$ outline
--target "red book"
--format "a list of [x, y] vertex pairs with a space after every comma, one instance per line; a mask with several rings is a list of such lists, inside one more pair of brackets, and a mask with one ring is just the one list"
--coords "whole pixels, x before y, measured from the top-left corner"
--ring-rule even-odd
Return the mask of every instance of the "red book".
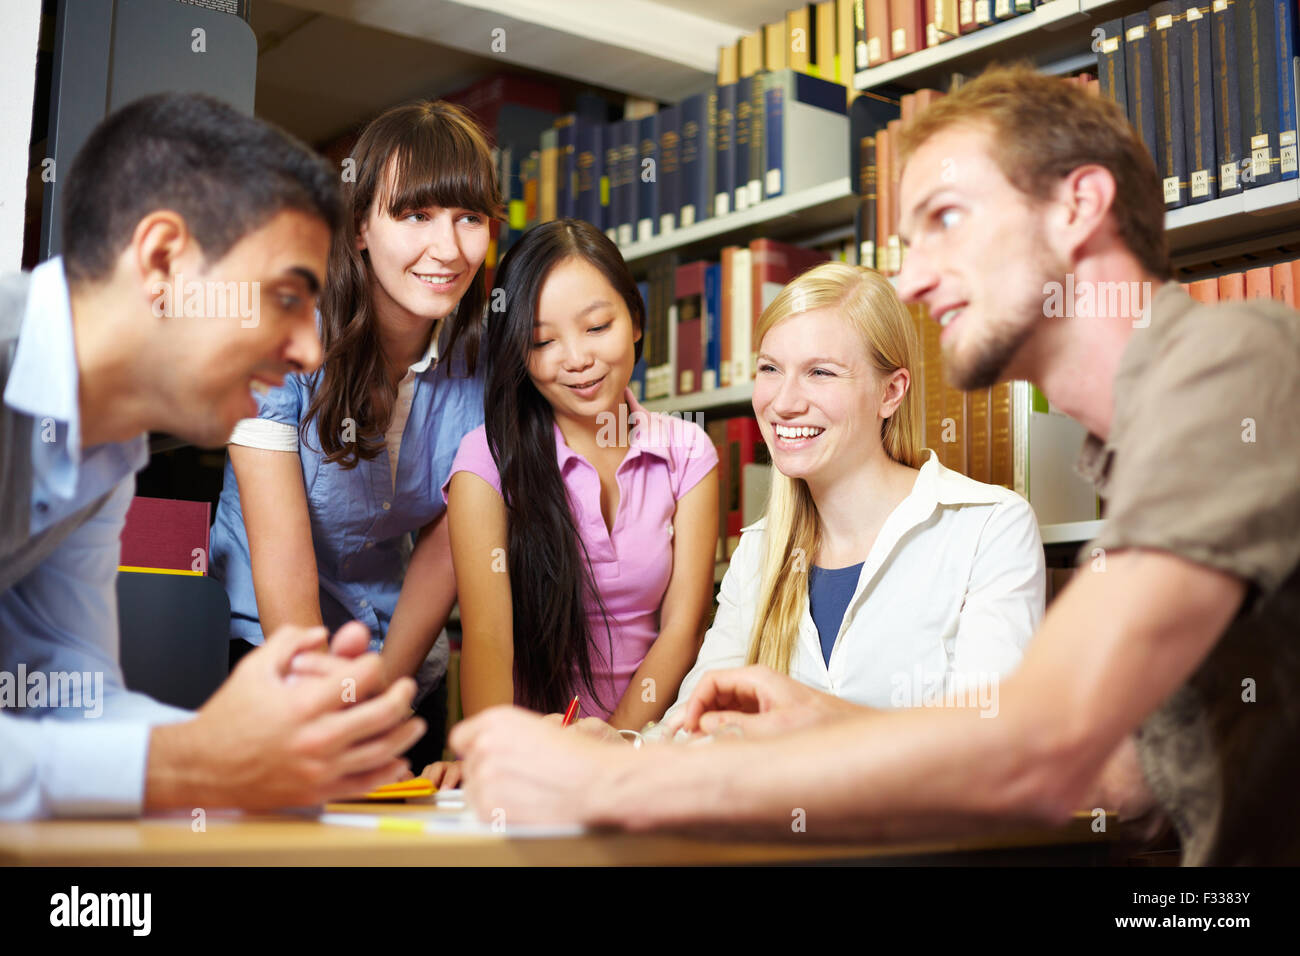
[[925, 0], [889, 0], [890, 39], [889, 43], [891, 59], [919, 51], [924, 48]]
[[1217, 279], [1204, 279], [1192, 282], [1188, 286], [1188, 291], [1192, 298], [1206, 304], [1215, 304], [1219, 299], [1219, 284]]
[[874, 66], [892, 59], [891, 47], [890, 0], [865, 0], [865, 7], [868, 65]]
[[744, 465], [752, 463], [766, 463], [771, 460], [756, 419], [751, 416], [727, 419], [727, 448], [726, 483], [721, 504], [727, 511], [727, 533], [726, 556], [730, 558], [738, 544], [743, 525], [742, 496], [743, 489], [741, 484]]
[[960, 33], [965, 34], [975, 30], [979, 25], [977, 22], [975, 14], [975, 0], [958, 0], [958, 16]]
[[1238, 272], [1218, 277], [1218, 295], [1219, 301], [1243, 300], [1246, 298], [1245, 274]]
[[1250, 299], [1261, 298], [1267, 299], [1272, 297], [1271, 269], [1267, 267], [1259, 267], [1248, 270], [1245, 275], [1246, 291], [1246, 298]]
[[1300, 275], [1300, 260], [1294, 260], [1290, 262], [1280, 263], [1272, 267], [1272, 282], [1273, 298], [1284, 303], [1292, 308], [1297, 308], [1297, 299], [1295, 293], [1295, 284]]
[[142, 497], [136, 496], [128, 509], [122, 533], [120, 565], [124, 567], [206, 574], [208, 566], [209, 503]]
[[676, 367], [677, 383], [676, 394], [688, 394], [700, 391], [702, 386], [704, 342], [706, 331], [704, 308], [704, 294], [705, 276], [709, 263], [700, 261], [680, 266], [676, 269], [674, 297], [677, 305], [677, 320]]

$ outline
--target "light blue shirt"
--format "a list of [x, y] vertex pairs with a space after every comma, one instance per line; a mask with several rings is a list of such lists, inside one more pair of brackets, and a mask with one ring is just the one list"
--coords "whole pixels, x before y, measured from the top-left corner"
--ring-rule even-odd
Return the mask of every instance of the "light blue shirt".
[[[413, 535], [442, 516], [445, 507], [440, 490], [447, 478], [462, 438], [484, 422], [482, 378], [465, 376], [462, 361], [455, 360], [456, 374], [449, 373], [450, 362], [444, 358], [416, 371], [394, 478], [388, 455], [383, 453], [348, 470], [323, 460], [315, 419], [297, 444], [311, 524], [323, 622], [331, 632], [354, 618], [369, 626], [374, 650], [380, 648], [394, 613], [412, 551]], [[259, 645], [264, 640], [257, 607], [248, 542], [241, 510], [238, 483], [228, 460], [211, 538], [211, 574], [226, 585], [232, 610], [231, 635]], [[291, 374], [283, 385], [258, 396], [259, 417], [298, 428], [313, 395], [316, 374]], [[443, 659], [438, 673], [422, 674], [421, 691], [446, 670]]]
[[0, 819], [24, 819], [48, 816], [138, 814], [142, 806], [150, 725], [186, 719], [193, 715], [126, 690], [119, 662], [119, 636], [115, 582], [120, 556], [120, 536], [134, 491], [134, 473], [149, 461], [147, 436], [86, 449], [81, 448], [77, 369], [69, 296], [60, 257], [39, 265], [32, 273], [28, 300], [4, 396], [6, 406], [33, 417], [31, 524], [33, 535], [112, 492], [95, 515], [71, 533], [44, 562], [0, 596]]

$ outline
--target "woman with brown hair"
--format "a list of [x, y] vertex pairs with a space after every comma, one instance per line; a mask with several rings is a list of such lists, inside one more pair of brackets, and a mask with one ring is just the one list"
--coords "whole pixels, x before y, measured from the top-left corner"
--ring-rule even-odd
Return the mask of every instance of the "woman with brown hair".
[[232, 613], [232, 662], [282, 624], [340, 626], [353, 618], [367, 624], [390, 679], [414, 673], [430, 731], [408, 756], [418, 768], [440, 758], [445, 730], [446, 641], [438, 640], [457, 595], [440, 490], [463, 436], [483, 422], [482, 378], [476, 371], [486, 292], [484, 269], [491, 219], [502, 216], [500, 191], [487, 143], [468, 114], [443, 102], [422, 102], [390, 109], [367, 125], [344, 169], [345, 216], [334, 237], [319, 311], [324, 362], [314, 374], [287, 368], [284, 380], [257, 396], [259, 417], [242, 421], [231, 436], [224, 485], [212, 533], [211, 571], [228, 590]]

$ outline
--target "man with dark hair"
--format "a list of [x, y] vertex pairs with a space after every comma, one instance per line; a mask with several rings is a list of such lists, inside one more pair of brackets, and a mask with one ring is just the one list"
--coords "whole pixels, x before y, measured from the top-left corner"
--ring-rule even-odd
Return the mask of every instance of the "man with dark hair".
[[167, 94], [141, 100], [108, 117], [92, 134], [68, 172], [64, 226], [66, 257], [49, 260], [30, 273], [0, 277], [0, 438], [7, 452], [0, 473], [0, 790], [0, 818], [133, 813], [158, 808], [299, 806], [366, 790], [397, 777], [406, 766], [399, 756], [424, 730], [420, 720], [406, 721], [415, 684], [407, 677], [386, 687], [377, 655], [364, 653], [369, 632], [355, 623], [339, 630], [327, 654], [324, 628], [284, 628], [244, 661], [197, 715], [171, 708], [124, 689], [119, 662], [115, 586], [122, 528], [138, 469], [148, 461], [147, 432], [160, 430], [206, 446], [221, 446], [238, 420], [256, 412], [250, 387], [277, 383], [290, 371], [315, 369], [322, 355], [313, 313], [341, 203], [330, 168], [284, 133], [207, 97]]
[[684, 730], [738, 727], [748, 739], [699, 747], [616, 748], [566, 734], [510, 708], [488, 711], [456, 728], [450, 742], [464, 755], [467, 787], [481, 814], [502, 810], [515, 822], [568, 819], [638, 828], [684, 826], [788, 833], [793, 808], [803, 809], [809, 833], [880, 840], [957, 833], [1015, 820], [1058, 823], [1080, 810], [1113, 809], [1128, 817], [1163, 812], [1176, 827], [1189, 865], [1300, 862], [1300, 820], [1292, 810], [1300, 793], [1300, 708], [1292, 698], [1300, 673], [1300, 413], [1300, 314], [1272, 301], [1197, 305], [1168, 276], [1156, 169], [1116, 107], [1059, 79], [1012, 67], [990, 71], [922, 113], [907, 138], [901, 188], [901, 232], [909, 244], [898, 286], [902, 299], [925, 303], [940, 326], [946, 368], [953, 382], [969, 389], [1012, 378], [1030, 379], [1090, 432], [1079, 463], [1109, 503], [1104, 531], [1081, 552], [1081, 571], [1052, 604], [1018, 671], [1000, 686], [996, 720], [967, 707], [869, 712], [759, 667], [707, 674], [684, 709]]

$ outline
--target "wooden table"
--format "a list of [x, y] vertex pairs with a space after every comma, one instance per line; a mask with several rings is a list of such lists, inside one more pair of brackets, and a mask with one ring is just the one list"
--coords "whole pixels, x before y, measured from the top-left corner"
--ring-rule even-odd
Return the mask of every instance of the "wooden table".
[[[507, 834], [457, 835], [395, 832], [322, 824], [308, 814], [216, 814], [207, 814], [205, 831], [194, 832], [189, 814], [127, 821], [54, 821], [0, 824], [0, 865], [43, 866], [273, 866], [324, 865], [399, 866], [680, 865], [863, 863], [878, 865], [915, 864], [1102, 864], [1122, 859], [1123, 835], [1112, 817], [1104, 834], [1091, 831], [1091, 817], [1081, 814], [1065, 828], [1009, 832], [965, 838], [882, 845], [819, 842], [801, 833], [780, 842], [728, 842], [669, 835], [636, 835], [608, 832], [554, 838], [514, 839]], [[329, 812], [358, 813], [429, 811], [430, 805], [331, 804]]]

